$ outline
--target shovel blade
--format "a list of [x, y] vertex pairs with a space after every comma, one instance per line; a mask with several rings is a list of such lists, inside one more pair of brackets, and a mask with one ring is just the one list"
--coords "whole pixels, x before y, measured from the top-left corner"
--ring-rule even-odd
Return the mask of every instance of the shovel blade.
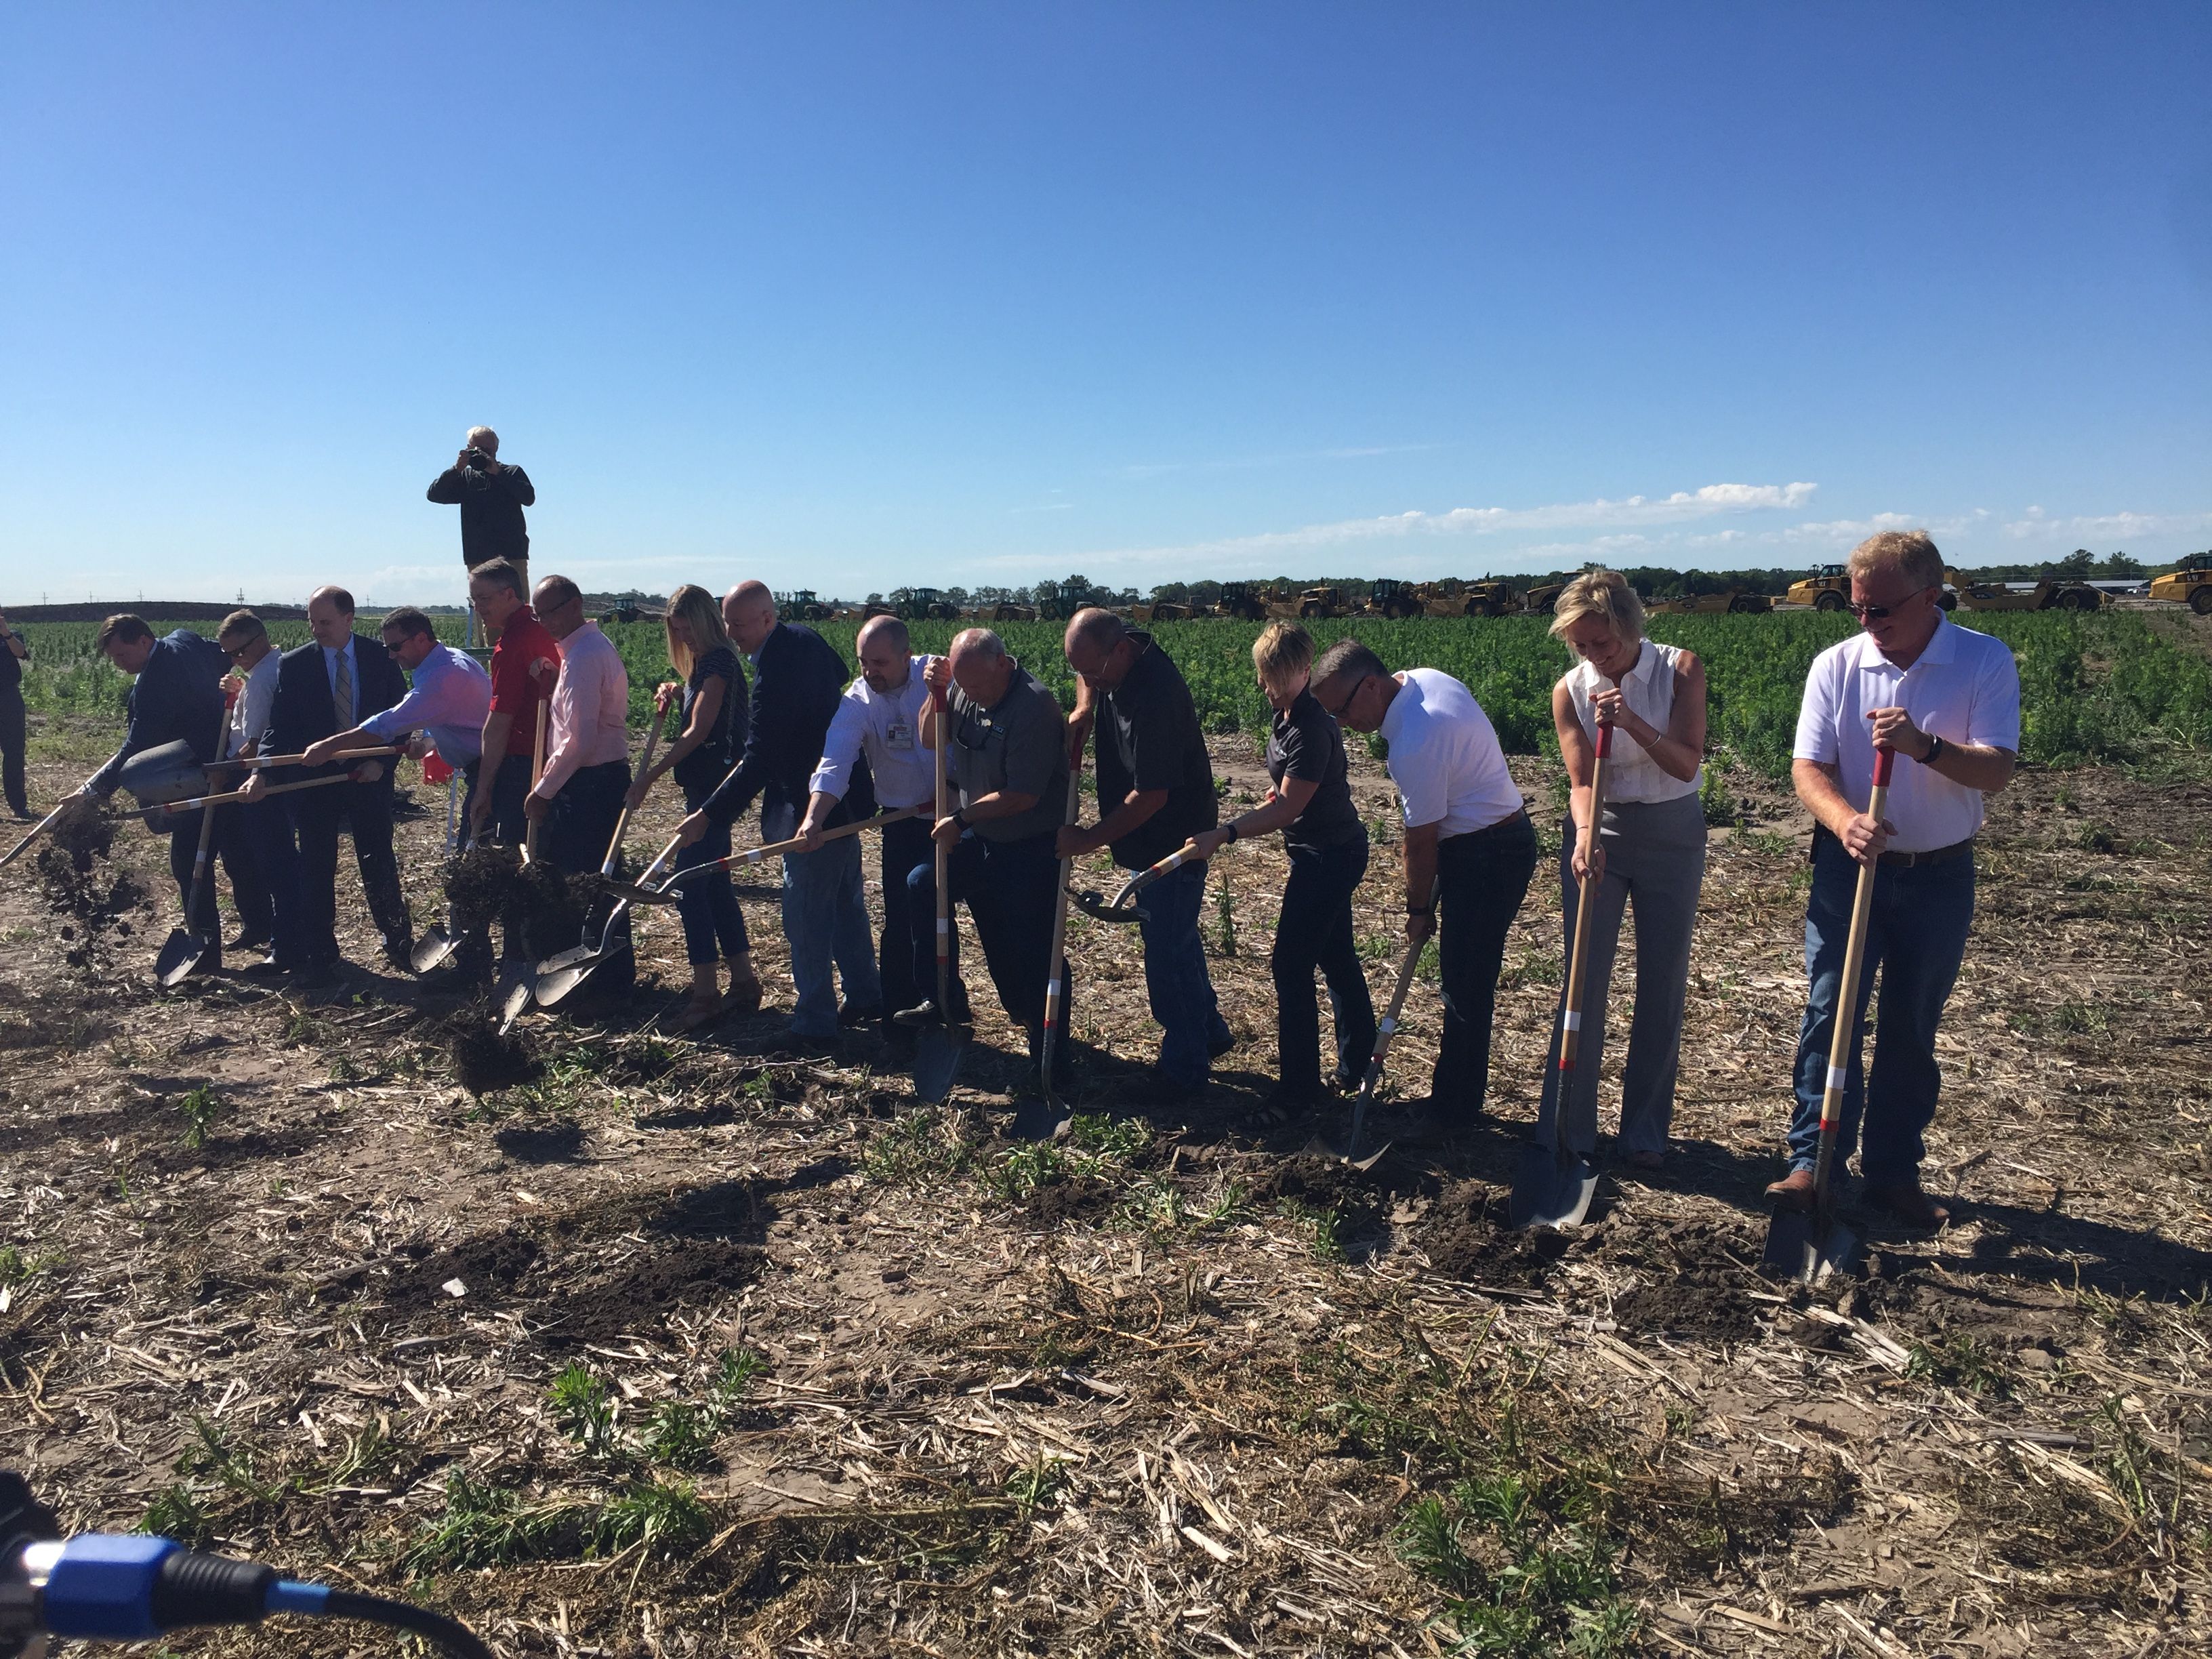
[[187, 977], [200, 963], [207, 951], [207, 941], [185, 929], [173, 930], [159, 953], [155, 970], [157, 983], [165, 988], [173, 986]]
[[418, 975], [430, 972], [447, 960], [459, 947], [465, 936], [450, 935], [442, 927], [433, 926], [418, 939], [410, 954], [410, 963], [412, 971]]
[[1815, 1284], [1834, 1272], [1849, 1269], [1860, 1244], [1853, 1231], [1833, 1218], [1812, 1211], [1778, 1206], [1771, 1220], [1760, 1263], [1762, 1272], [1777, 1278], [1794, 1278], [1807, 1285]]
[[[534, 996], [538, 1006], [549, 1008], [556, 1006], [570, 994], [588, 978], [600, 959], [599, 953], [594, 951], [556, 968], [551, 962], [543, 964], [535, 982]], [[574, 953], [562, 953], [567, 957]]]
[[916, 1097], [927, 1104], [940, 1103], [950, 1092], [957, 1079], [969, 1039], [966, 1027], [940, 1024], [927, 1026], [919, 1033], [913, 1070], [913, 1085]]
[[1509, 1202], [1510, 1224], [1517, 1230], [1545, 1226], [1565, 1228], [1580, 1224], [1586, 1216], [1595, 1195], [1599, 1173], [1589, 1158], [1540, 1144], [1530, 1144], [1523, 1148]]
[[526, 978], [519, 980], [507, 988], [502, 998], [498, 1030], [502, 1036], [507, 1033], [523, 1012], [530, 1006], [532, 992], [532, 982]]

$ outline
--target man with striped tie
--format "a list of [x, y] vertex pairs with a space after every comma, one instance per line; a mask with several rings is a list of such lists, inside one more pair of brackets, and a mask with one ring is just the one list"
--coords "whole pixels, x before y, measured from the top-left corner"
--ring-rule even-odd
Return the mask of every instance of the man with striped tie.
[[[362, 763], [353, 781], [284, 795], [298, 838], [305, 952], [317, 969], [333, 968], [341, 957], [335, 933], [337, 842], [341, 824], [349, 827], [364, 893], [388, 960], [404, 969], [411, 952], [411, 924], [401, 890], [392, 840], [393, 772], [388, 763]], [[400, 702], [408, 690], [400, 668], [379, 638], [354, 632], [355, 600], [343, 587], [323, 586], [310, 595], [307, 613], [313, 641], [283, 655], [261, 753], [300, 754], [321, 739], [345, 732]], [[282, 769], [286, 776], [266, 778], [270, 786], [336, 771], [337, 767]]]

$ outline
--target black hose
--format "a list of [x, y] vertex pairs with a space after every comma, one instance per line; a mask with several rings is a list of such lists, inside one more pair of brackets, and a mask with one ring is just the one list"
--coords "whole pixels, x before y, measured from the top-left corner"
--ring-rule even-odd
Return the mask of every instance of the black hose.
[[325, 1617], [364, 1621], [406, 1631], [422, 1637], [461, 1659], [495, 1659], [491, 1649], [465, 1626], [442, 1614], [406, 1603], [372, 1595], [333, 1589], [329, 1594]]

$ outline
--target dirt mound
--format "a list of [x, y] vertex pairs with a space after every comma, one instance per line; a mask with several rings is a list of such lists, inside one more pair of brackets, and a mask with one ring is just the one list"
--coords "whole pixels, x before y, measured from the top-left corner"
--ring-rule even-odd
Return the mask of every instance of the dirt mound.
[[1378, 1216], [1386, 1192], [1374, 1171], [1359, 1170], [1320, 1156], [1303, 1152], [1283, 1160], [1268, 1170], [1253, 1190], [1255, 1200], [1289, 1200], [1310, 1208], [1336, 1212], [1346, 1234], [1355, 1233]]
[[447, 1306], [459, 1300], [444, 1286], [459, 1279], [469, 1298], [482, 1299], [513, 1291], [537, 1264], [542, 1251], [538, 1241], [522, 1230], [510, 1230], [468, 1240], [449, 1249], [435, 1251], [394, 1275], [382, 1297], [389, 1307], [402, 1310]]
[[1120, 1199], [1120, 1189], [1112, 1183], [1095, 1177], [1085, 1176], [1038, 1188], [1031, 1192], [1020, 1207], [1030, 1220], [1047, 1225], [1072, 1221], [1093, 1222], [1103, 1218], [1113, 1211]]
[[1471, 1282], [1514, 1286], [1540, 1283], [1571, 1243], [1567, 1236], [1552, 1229], [1517, 1231], [1490, 1220], [1492, 1191], [1482, 1182], [1470, 1180], [1447, 1186], [1437, 1198], [1424, 1226], [1416, 1233], [1416, 1242], [1440, 1275]]
[[1677, 1219], [1649, 1229], [1616, 1223], [1603, 1231], [1598, 1253], [1609, 1263], [1644, 1269], [1649, 1281], [1615, 1298], [1613, 1315], [1624, 1331], [1648, 1330], [1729, 1342], [1748, 1340], [1760, 1329], [1759, 1306], [1747, 1296], [1753, 1276], [1747, 1263], [1756, 1261], [1761, 1243], [1743, 1223], [1710, 1218]]
[[544, 1064], [531, 1054], [523, 1042], [512, 1033], [502, 1034], [489, 1021], [471, 1021], [453, 1035], [449, 1048], [453, 1076], [474, 1097], [533, 1082], [544, 1073]]

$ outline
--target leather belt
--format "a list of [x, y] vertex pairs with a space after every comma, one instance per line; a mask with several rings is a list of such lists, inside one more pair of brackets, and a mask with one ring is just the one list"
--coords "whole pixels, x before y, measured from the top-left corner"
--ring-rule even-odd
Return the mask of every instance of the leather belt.
[[1920, 852], [1884, 851], [1878, 860], [1881, 865], [1905, 867], [1935, 865], [1972, 854], [1975, 845], [1975, 837], [1970, 837], [1942, 848]]

